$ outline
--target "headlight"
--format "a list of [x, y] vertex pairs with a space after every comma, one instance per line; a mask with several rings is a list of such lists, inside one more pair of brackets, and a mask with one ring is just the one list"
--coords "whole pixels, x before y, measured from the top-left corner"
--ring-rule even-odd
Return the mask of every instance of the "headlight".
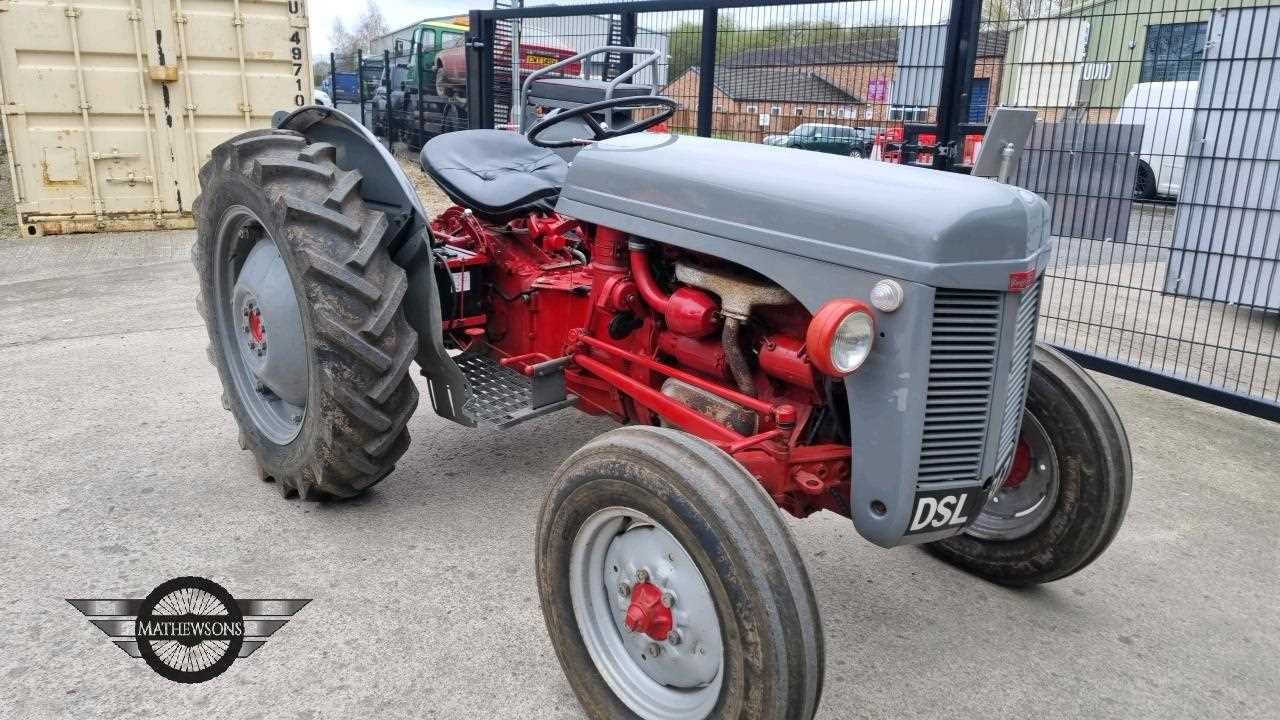
[[872, 348], [875, 334], [875, 324], [871, 309], [859, 301], [848, 299], [838, 299], [826, 303], [812, 319], [806, 334], [806, 343], [810, 360], [824, 374], [836, 377], [843, 377], [855, 371], [865, 362]]

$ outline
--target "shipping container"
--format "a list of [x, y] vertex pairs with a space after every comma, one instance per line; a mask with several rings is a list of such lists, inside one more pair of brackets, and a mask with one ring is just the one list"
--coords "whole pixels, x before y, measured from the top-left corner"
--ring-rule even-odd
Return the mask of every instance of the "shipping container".
[[94, 0], [93, 4], [58, 3], [47, 0], [0, 0], [0, 113], [16, 200], [20, 232], [29, 235], [192, 226], [191, 205], [198, 192], [197, 172], [215, 145], [247, 129], [269, 127], [274, 111], [311, 104], [313, 83], [305, 0]]

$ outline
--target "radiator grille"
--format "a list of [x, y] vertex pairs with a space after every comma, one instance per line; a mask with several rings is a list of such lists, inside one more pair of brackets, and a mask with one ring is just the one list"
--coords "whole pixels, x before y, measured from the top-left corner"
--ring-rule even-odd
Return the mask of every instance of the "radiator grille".
[[1011, 461], [1019, 432], [1029, 382], [1038, 312], [1041, 286], [1038, 280], [1034, 285], [1023, 292], [1020, 298], [1015, 322], [1009, 378], [1009, 391], [1004, 412], [998, 448], [1000, 453], [997, 468], [997, 477], [1002, 477]]
[[922, 483], [958, 480], [979, 480], [990, 412], [1000, 330], [1001, 308], [1004, 295], [998, 292], [937, 290], [931, 336], [929, 376], [918, 481]]

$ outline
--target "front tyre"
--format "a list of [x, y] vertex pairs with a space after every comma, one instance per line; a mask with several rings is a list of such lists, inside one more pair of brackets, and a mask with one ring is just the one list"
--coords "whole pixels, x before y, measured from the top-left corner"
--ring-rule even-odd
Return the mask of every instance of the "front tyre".
[[543, 612], [551, 642], [580, 703], [590, 717], [695, 720], [712, 717], [760, 720], [809, 719], [815, 713], [822, 686], [823, 653], [817, 606], [802, 561], [774, 503], [747, 471], [720, 450], [684, 432], [638, 426], [615, 430], [588, 444], [563, 463], [547, 493], [538, 522], [536, 568]]
[[392, 263], [383, 241], [388, 222], [382, 213], [367, 206], [359, 193], [361, 173], [338, 168], [334, 145], [308, 142], [299, 134], [283, 130], [250, 131], [216, 147], [200, 175], [202, 194], [194, 203], [199, 232], [192, 253], [201, 286], [196, 305], [206, 323], [210, 341], [207, 355], [218, 370], [223, 386], [222, 401], [240, 427], [240, 446], [253, 452], [262, 478], [277, 481], [283, 495], [348, 497], [359, 493], [389, 474], [410, 443], [405, 424], [417, 405], [418, 393], [408, 373], [418, 339], [401, 312], [407, 284], [404, 270]]
[[1019, 445], [1007, 480], [964, 534], [926, 545], [927, 549], [948, 562], [994, 582], [1015, 586], [1053, 581], [1075, 573], [1098, 558], [1116, 536], [1125, 515], [1132, 482], [1131, 452], [1122, 422], [1106, 395], [1085, 371], [1059, 351], [1040, 344], [1036, 349]]

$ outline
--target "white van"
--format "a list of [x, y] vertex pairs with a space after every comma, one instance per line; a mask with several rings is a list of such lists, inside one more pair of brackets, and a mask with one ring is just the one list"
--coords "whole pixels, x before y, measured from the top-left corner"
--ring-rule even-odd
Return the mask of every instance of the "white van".
[[1141, 125], [1144, 129], [1140, 149], [1140, 158], [1134, 193], [1136, 197], [1149, 199], [1158, 195], [1176, 197], [1179, 193], [1191, 138], [1193, 114], [1197, 100], [1199, 81], [1137, 83], [1127, 94], [1116, 119], [1116, 123]]

